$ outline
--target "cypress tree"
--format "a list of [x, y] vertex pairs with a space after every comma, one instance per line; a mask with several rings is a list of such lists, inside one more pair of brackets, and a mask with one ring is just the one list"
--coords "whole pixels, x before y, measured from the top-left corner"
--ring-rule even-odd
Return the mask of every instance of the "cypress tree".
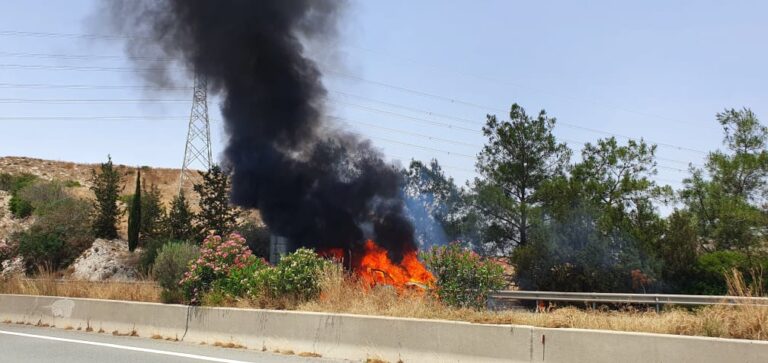
[[128, 243], [130, 251], [134, 251], [138, 245], [139, 239], [139, 234], [141, 227], [141, 169], [137, 168], [136, 186], [134, 195], [133, 196], [128, 221]]

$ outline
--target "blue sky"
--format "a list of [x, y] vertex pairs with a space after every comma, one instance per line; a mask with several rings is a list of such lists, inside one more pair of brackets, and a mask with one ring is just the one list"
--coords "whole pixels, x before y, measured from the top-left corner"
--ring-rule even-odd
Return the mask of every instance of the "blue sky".
[[[722, 135], [713, 115], [727, 107], [750, 107], [764, 120], [768, 117], [767, 24], [768, 3], [757, 1], [657, 1], [635, 2], [597, 1], [388, 1], [352, 1], [343, 21], [337, 45], [327, 45], [315, 57], [324, 69], [330, 98], [328, 114], [344, 127], [371, 138], [389, 159], [399, 160], [439, 158], [448, 173], [462, 183], [473, 176], [474, 157], [484, 141], [479, 131], [488, 112], [502, 116], [514, 101], [533, 113], [542, 108], [558, 119], [556, 134], [578, 152], [582, 143], [615, 134], [659, 143], [659, 182], [679, 187], [688, 163], [702, 164], [706, 152], [720, 147]], [[88, 22], [97, 1], [85, 0], [32, 0], [0, 2], [0, 155], [17, 155], [95, 163], [111, 154], [116, 163], [173, 167], [180, 166], [192, 92], [160, 92], [141, 88], [143, 82], [129, 69], [131, 65], [123, 56], [121, 40], [65, 36], [59, 34], [92, 34], [97, 31]], [[215, 98], [210, 100], [215, 155], [222, 150], [225, 138]], [[86, 85], [82, 88], [56, 88], [51, 85]], [[72, 67], [94, 67], [99, 70], [77, 70]], [[118, 86], [108, 90], [91, 86]]]

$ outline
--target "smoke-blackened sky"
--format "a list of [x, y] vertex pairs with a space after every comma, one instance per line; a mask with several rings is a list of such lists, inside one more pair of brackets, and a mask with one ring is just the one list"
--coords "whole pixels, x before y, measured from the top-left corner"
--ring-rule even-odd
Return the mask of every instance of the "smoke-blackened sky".
[[[323, 113], [326, 95], [318, 67], [306, 54], [302, 39], [331, 43], [345, 2], [336, 0], [218, 0], [168, 0], [114, 1], [104, 1], [103, 15], [112, 29], [130, 36], [125, 48], [131, 55], [141, 57], [169, 57], [183, 64], [189, 71], [207, 77], [210, 91], [221, 95], [221, 107], [229, 140], [225, 150], [223, 163], [232, 170], [232, 200], [236, 205], [259, 209], [264, 220], [273, 232], [288, 237], [294, 245], [323, 247], [352, 246], [372, 237], [399, 258], [403, 249], [413, 248], [413, 228], [404, 214], [400, 194], [402, 179], [397, 170], [385, 163], [369, 143], [328, 125]], [[170, 84], [169, 68], [153, 67], [143, 74], [147, 81], [161, 85]]]

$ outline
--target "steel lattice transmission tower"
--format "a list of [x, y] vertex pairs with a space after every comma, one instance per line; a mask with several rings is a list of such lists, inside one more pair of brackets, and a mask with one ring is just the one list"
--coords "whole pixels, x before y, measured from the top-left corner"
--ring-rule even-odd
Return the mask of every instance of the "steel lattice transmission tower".
[[193, 100], [189, 122], [183, 162], [180, 175], [179, 186], [179, 194], [182, 191], [185, 183], [194, 172], [190, 167], [201, 167], [208, 171], [212, 165], [212, 156], [210, 136], [210, 126], [208, 114], [207, 93], [207, 79], [202, 75], [197, 74], [195, 78], [193, 96]]

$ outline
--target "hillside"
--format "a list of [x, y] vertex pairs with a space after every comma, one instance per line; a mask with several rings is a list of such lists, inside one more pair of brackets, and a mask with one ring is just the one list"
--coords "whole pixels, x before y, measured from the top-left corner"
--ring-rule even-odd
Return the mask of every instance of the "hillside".
[[[75, 182], [80, 185], [67, 189], [78, 196], [84, 198], [93, 198], [93, 194], [90, 188], [92, 171], [99, 169], [99, 164], [88, 164], [63, 161], [47, 160], [24, 157], [7, 156], [0, 158], [0, 173], [8, 173], [12, 174], [27, 173], [35, 175], [43, 179]], [[178, 193], [179, 174], [181, 169], [159, 168], [153, 168], [143, 167], [142, 172], [143, 185], [148, 186], [154, 184], [160, 189], [162, 200], [167, 209], [173, 197]], [[129, 195], [133, 193], [135, 188], [135, 176], [136, 170], [135, 166], [115, 164], [116, 168], [122, 177], [122, 188], [121, 195]], [[184, 190], [192, 208], [197, 210], [198, 197], [192, 187], [192, 183], [186, 183]], [[119, 231], [123, 236], [127, 228], [127, 214], [123, 214]], [[198, 175], [195, 181], [200, 180]]]
[[[98, 169], [99, 164], [83, 164], [64, 161], [47, 160], [23, 157], [8, 156], [0, 158], [0, 173], [8, 173], [12, 174], [27, 173], [32, 174], [47, 180], [76, 181], [82, 186], [73, 188], [81, 196], [90, 196], [90, 181], [93, 169]], [[150, 168], [144, 167], [141, 172], [144, 185], [156, 184], [160, 190], [166, 205], [177, 194], [180, 170], [167, 168]], [[122, 174], [123, 188], [122, 194], [132, 194], [135, 187], [135, 166], [130, 166], [115, 164], [116, 169]], [[197, 205], [196, 195], [192, 189], [191, 182], [185, 186], [185, 194], [190, 200], [190, 204]]]

